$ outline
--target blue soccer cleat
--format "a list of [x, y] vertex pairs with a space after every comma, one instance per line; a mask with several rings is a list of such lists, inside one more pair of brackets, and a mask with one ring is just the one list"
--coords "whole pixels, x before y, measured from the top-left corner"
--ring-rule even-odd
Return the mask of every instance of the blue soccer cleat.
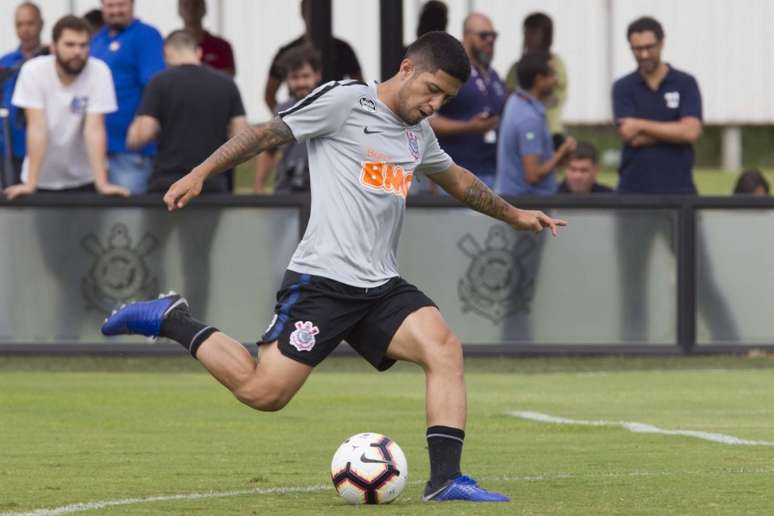
[[130, 303], [122, 306], [111, 314], [105, 321], [101, 329], [102, 334], [108, 336], [137, 334], [149, 337], [159, 337], [163, 321], [171, 311], [179, 307], [188, 310], [188, 303], [186, 299], [173, 292], [167, 294], [161, 294], [157, 300]]
[[432, 501], [461, 501], [484, 502], [505, 502], [510, 501], [509, 497], [495, 492], [488, 491], [478, 486], [476, 480], [464, 475], [462, 475], [451, 480], [438, 490], [423, 496], [423, 501], [427, 502]]

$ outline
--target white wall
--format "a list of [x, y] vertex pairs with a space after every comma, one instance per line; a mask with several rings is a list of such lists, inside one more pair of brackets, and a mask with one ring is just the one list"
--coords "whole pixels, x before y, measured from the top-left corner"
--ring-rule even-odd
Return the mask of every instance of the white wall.
[[[562, 56], [568, 68], [569, 95], [564, 118], [571, 123], [606, 123], [610, 117], [609, 95], [612, 77], [617, 77], [634, 70], [634, 62], [625, 39], [626, 25], [636, 17], [646, 14], [653, 15], [663, 23], [667, 36], [664, 58], [676, 67], [692, 73], [698, 78], [703, 95], [706, 121], [717, 124], [754, 123], [774, 123], [774, 97], [769, 90], [774, 81], [774, 46], [767, 33], [774, 16], [774, 1], [764, 0], [447, 0], [450, 10], [449, 32], [460, 38], [462, 21], [470, 8], [489, 14], [501, 35], [496, 48], [494, 67], [503, 75], [521, 51], [521, 21], [526, 14], [539, 10], [551, 15], [555, 23], [555, 51]], [[293, 39], [304, 30], [299, 13], [299, 0], [207, 0], [210, 12], [204, 24], [213, 31], [222, 26], [224, 36], [234, 44], [238, 70], [237, 80], [251, 120], [260, 120], [270, 116], [263, 101], [263, 89], [271, 59], [279, 46]], [[378, 0], [334, 0], [333, 31], [355, 49], [367, 79], [378, 79], [380, 74]], [[136, 15], [166, 33], [180, 26], [176, 11], [176, 0], [136, 0]], [[39, 0], [46, 20], [46, 41], [55, 19], [69, 12], [72, 4], [77, 15], [99, 5], [99, 0]], [[0, 0], [0, 51], [11, 50], [16, 44], [11, 15], [19, 0]], [[409, 43], [413, 38], [421, 0], [402, 0], [404, 7], [404, 40]], [[218, 19], [219, 1], [223, 9], [223, 20]], [[612, 18], [608, 24], [608, 7]]]

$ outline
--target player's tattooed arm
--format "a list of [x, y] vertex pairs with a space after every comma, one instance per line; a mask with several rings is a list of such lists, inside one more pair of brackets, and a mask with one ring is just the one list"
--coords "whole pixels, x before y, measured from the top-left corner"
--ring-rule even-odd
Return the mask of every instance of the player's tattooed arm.
[[294, 141], [293, 134], [287, 125], [279, 118], [275, 118], [270, 121], [261, 125], [247, 128], [237, 134], [219, 148], [199, 166], [208, 175], [219, 173], [232, 168], [241, 163], [250, 159], [262, 151], [286, 144]]
[[431, 175], [432, 180], [438, 184], [454, 197], [474, 210], [502, 221], [519, 230], [526, 230], [538, 232], [547, 228], [556, 236], [556, 227], [566, 225], [565, 221], [549, 217], [540, 211], [524, 210], [516, 208], [496, 194], [477, 177], [469, 171], [457, 165], [453, 164], [447, 171]]
[[464, 189], [461, 201], [472, 209], [502, 221], [508, 222], [506, 215], [513, 207], [495, 193], [479, 179], [471, 174], [473, 181], [468, 187]]
[[227, 170], [265, 150], [289, 143], [294, 140], [292, 132], [282, 120], [276, 118], [271, 121], [258, 127], [250, 127], [240, 132], [220, 147], [201, 164], [196, 167], [188, 174], [173, 184], [164, 196], [163, 200], [169, 211], [182, 208], [202, 192], [204, 183], [208, 176]]

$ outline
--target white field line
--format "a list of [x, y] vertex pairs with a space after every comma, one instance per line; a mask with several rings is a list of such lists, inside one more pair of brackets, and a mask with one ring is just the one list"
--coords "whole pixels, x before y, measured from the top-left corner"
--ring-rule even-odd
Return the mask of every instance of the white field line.
[[774, 446], [774, 442], [768, 441], [748, 440], [729, 435], [723, 434], [689, 430], [671, 430], [644, 423], [620, 421], [590, 420], [578, 420], [528, 411], [514, 411], [507, 414], [515, 417], [544, 423], [591, 426], [621, 427], [634, 433], [647, 433], [691, 437], [728, 445], [761, 446]]
[[103, 509], [116, 506], [131, 505], [156, 502], [230, 497], [250, 495], [263, 495], [310, 492], [319, 492], [333, 488], [328, 485], [315, 485], [311, 486], [258, 488], [243, 490], [216, 492], [208, 492], [131, 498], [73, 504], [54, 508], [47, 508], [21, 513], [2, 513], [0, 516], [51, 516]]
[[[103, 509], [116, 506], [140, 504], [167, 501], [190, 500], [243, 496], [256, 494], [263, 495], [310, 492], [319, 492], [332, 489], [328, 484], [308, 486], [264, 488], [258, 488], [245, 490], [218, 492], [212, 491], [208, 492], [129, 498], [125, 499], [80, 503], [54, 508], [39, 509], [28, 512], [0, 513], [0, 516], [50, 516]], [[675, 472], [659, 471], [652, 472], [646, 471], [612, 472], [597, 474], [545, 473], [547, 474], [523, 476], [497, 476], [482, 478], [482, 480], [506, 482], [532, 482], [557, 481], [578, 478], [594, 478], [598, 477], [611, 478], [651, 476], [695, 475], [706, 473], [706, 470], [698, 471]], [[742, 469], [725, 471], [731, 474], [774, 474], [774, 468], [758, 469]], [[412, 481], [408, 484], [420, 484], [424, 481]]]

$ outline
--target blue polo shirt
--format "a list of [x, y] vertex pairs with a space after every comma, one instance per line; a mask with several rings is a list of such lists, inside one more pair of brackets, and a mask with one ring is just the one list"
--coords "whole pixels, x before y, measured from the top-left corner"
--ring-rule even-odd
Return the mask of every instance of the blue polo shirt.
[[[501, 115], [506, 97], [504, 84], [495, 70], [490, 68], [488, 74], [482, 75], [475, 66], [471, 66], [471, 74], [469, 79], [460, 89], [456, 97], [442, 107], [438, 112], [442, 116], [456, 120], [469, 120], [484, 112]], [[489, 134], [467, 134], [438, 136], [439, 144], [457, 164], [480, 176], [494, 176], [496, 169], [497, 148], [496, 131]]]
[[[613, 88], [613, 112], [616, 120], [628, 117], [645, 119], [661, 122], [674, 122], [686, 117], [695, 117], [702, 121], [702, 103], [698, 84], [693, 76], [670, 67], [667, 74], [654, 92], [637, 71], [625, 76], [615, 82]], [[651, 146], [635, 147], [624, 145], [619, 171], [620, 177], [618, 190], [625, 193], [680, 194], [697, 193], [692, 176], [694, 158], [693, 145], [662, 142]]]
[[556, 173], [553, 171], [536, 184], [529, 184], [524, 173], [522, 158], [529, 155], [539, 155], [542, 163], [553, 158], [553, 141], [549, 131], [545, 108], [542, 102], [523, 91], [517, 91], [508, 98], [501, 123], [497, 149], [497, 173], [495, 189], [499, 195], [551, 195], [557, 192]]
[[[10, 127], [13, 156], [19, 158], [23, 158], [26, 153], [26, 130], [18, 107], [12, 105], [11, 100], [21, 65], [25, 60], [24, 56], [19, 48], [17, 50], [0, 57], [0, 68], [13, 68], [19, 66], [15, 73], [4, 83], [2, 91], [2, 107], [6, 108], [10, 111], [9, 123]], [[0, 128], [0, 157], [5, 151], [5, 143], [2, 130]]]
[[[126, 148], [126, 134], [137, 110], [145, 87], [154, 75], [165, 68], [163, 53], [163, 40], [159, 32], [153, 27], [135, 19], [132, 23], [119, 33], [111, 36], [109, 27], [105, 27], [94, 35], [91, 42], [91, 55], [106, 62], [112, 73], [119, 110], [105, 117], [108, 137], [108, 154], [128, 152]], [[154, 155], [154, 146], [147, 146], [141, 153], [147, 155]]]

